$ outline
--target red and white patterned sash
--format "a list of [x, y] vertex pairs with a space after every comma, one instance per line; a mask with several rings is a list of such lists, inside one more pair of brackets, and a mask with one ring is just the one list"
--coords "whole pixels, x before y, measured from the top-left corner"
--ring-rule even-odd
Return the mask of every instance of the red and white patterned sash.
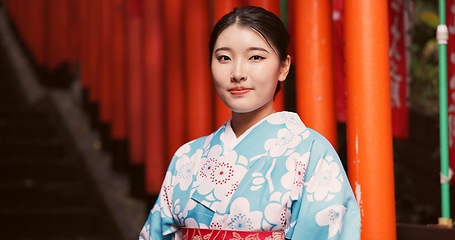
[[284, 231], [260, 231], [256, 232], [252, 231], [241, 231], [223, 230], [211, 229], [189, 228], [182, 228], [182, 234], [183, 240], [284, 240]]

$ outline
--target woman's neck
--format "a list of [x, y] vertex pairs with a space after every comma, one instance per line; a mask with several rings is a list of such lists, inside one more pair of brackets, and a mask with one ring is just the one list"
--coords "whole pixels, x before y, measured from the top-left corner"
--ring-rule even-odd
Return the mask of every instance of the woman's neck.
[[264, 105], [264, 106], [258, 109], [251, 112], [245, 113], [240, 113], [232, 112], [231, 126], [237, 138], [238, 137], [240, 136], [251, 127], [264, 118], [273, 113], [275, 113], [275, 111], [273, 107], [273, 101], [272, 103]]

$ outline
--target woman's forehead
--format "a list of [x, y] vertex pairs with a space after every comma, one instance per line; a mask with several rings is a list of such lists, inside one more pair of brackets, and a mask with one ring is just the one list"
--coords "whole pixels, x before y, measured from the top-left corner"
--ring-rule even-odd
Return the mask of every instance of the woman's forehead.
[[249, 48], [254, 47], [259, 47], [268, 49], [273, 50], [264, 37], [257, 31], [255, 29], [237, 24], [233, 24], [222, 31], [218, 37], [215, 44], [215, 49], [221, 47], [227, 47], [231, 48], [236, 47], [245, 47]]

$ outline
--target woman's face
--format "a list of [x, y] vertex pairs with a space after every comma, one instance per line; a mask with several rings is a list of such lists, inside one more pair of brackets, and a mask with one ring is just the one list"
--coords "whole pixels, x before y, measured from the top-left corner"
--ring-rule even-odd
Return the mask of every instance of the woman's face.
[[212, 56], [212, 61], [211, 68], [215, 86], [218, 93], [223, 102], [234, 112], [239, 113], [245, 113], [252, 112], [261, 108], [273, 108], [273, 99], [278, 81], [284, 81], [289, 71], [290, 57], [288, 56], [285, 62], [281, 63], [277, 54], [261, 35], [257, 32], [249, 28], [233, 24], [224, 30], [217, 38]]

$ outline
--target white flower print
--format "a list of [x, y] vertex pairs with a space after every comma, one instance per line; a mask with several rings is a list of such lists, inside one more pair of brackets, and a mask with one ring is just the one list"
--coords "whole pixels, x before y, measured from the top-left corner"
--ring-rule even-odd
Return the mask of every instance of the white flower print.
[[257, 230], [261, 229], [260, 223], [262, 219], [262, 213], [259, 211], [250, 211], [250, 205], [249, 201], [245, 198], [240, 197], [233, 202], [231, 206], [231, 212], [227, 221], [228, 228], [232, 230], [239, 230], [248, 231]]
[[336, 234], [341, 232], [342, 228], [342, 219], [346, 211], [346, 207], [342, 205], [332, 205], [320, 211], [316, 214], [315, 219], [318, 225], [321, 226], [325, 226], [329, 225], [328, 239], [336, 235]]
[[[245, 166], [239, 164], [235, 164], [239, 157], [235, 151], [233, 151], [226, 156], [222, 156], [218, 155], [221, 151], [221, 147], [219, 150], [213, 150], [211, 149], [208, 155], [210, 161], [214, 162], [216, 164], [208, 163], [206, 166], [208, 169], [209, 165], [212, 171], [206, 171], [205, 174], [208, 175], [204, 178], [198, 174], [198, 181], [197, 190], [201, 195], [205, 195], [208, 200], [214, 203], [219, 202], [223, 199], [233, 194], [237, 187], [238, 181], [235, 177], [244, 175], [247, 169]], [[213, 160], [216, 158], [218, 160]]]
[[221, 185], [226, 183], [231, 180], [232, 177], [234, 173], [234, 171], [231, 164], [223, 162], [217, 162], [214, 169], [211, 173], [210, 178], [216, 185]]
[[200, 161], [201, 167], [197, 170], [199, 170], [199, 172], [196, 177], [196, 181], [193, 185], [193, 187], [197, 187], [208, 177], [210, 177], [210, 175], [215, 167], [216, 163], [219, 161], [221, 153], [222, 153], [222, 148], [219, 144], [212, 146], [208, 151], [207, 156], [202, 157], [201, 162]]
[[231, 218], [229, 224], [230, 229], [234, 230], [238, 230], [249, 231], [253, 229], [252, 225], [253, 225], [251, 218], [247, 217], [247, 215], [242, 213], [237, 213], [239, 214], [234, 214]]
[[269, 203], [264, 209], [264, 220], [262, 223], [262, 229], [270, 231], [279, 230], [284, 230], [286, 226], [289, 221], [290, 216], [288, 208], [290, 192], [288, 191], [283, 192], [277, 191], [271, 194], [269, 199]]
[[286, 189], [294, 189], [298, 192], [293, 192], [293, 197], [297, 197], [301, 194], [301, 190], [304, 183], [304, 178], [306, 174], [307, 165], [309, 160], [310, 154], [309, 152], [305, 153], [301, 155], [296, 152], [294, 152], [287, 158], [286, 163], [287, 173], [281, 178], [281, 182], [282, 186]]
[[185, 144], [180, 147], [175, 153], [176, 157], [180, 157], [187, 153], [191, 150], [190, 143], [192, 142]]
[[320, 159], [316, 166], [314, 176], [312, 176], [308, 183], [307, 192], [307, 197], [309, 201], [329, 201], [333, 199], [337, 193], [341, 190], [342, 186], [342, 178], [339, 166], [334, 160], [333, 162], [333, 157], [328, 156], [323, 159]]
[[285, 218], [286, 216], [286, 209], [285, 205], [278, 203], [271, 203], [266, 206], [266, 207], [264, 211], [264, 218], [270, 223], [275, 226], [277, 226], [277, 229], [272, 229], [275, 230], [279, 230], [284, 229], [285, 224], [286, 220]]
[[302, 122], [297, 114], [290, 112], [280, 112], [278, 113], [270, 116], [267, 120], [269, 123], [277, 125], [282, 124], [284, 123], [288, 129], [290, 129], [295, 132], [301, 133], [302, 132], [306, 129], [306, 127]]
[[199, 172], [199, 176], [203, 178], [207, 178], [205, 177], [210, 176], [211, 173], [215, 167], [215, 166], [218, 161], [216, 158], [210, 158], [203, 164]]
[[190, 159], [187, 155], [185, 155], [181, 156], [176, 162], [176, 164], [175, 168], [177, 172], [175, 176], [175, 185], [180, 184], [179, 186], [181, 190], [187, 190], [193, 179], [193, 176], [197, 169], [195, 169], [195, 161], [196, 161], [201, 158], [202, 152], [202, 150], [197, 150]]
[[267, 150], [270, 156], [273, 157], [278, 157], [283, 155], [286, 153], [288, 149], [293, 149], [302, 141], [302, 137], [294, 132], [287, 129], [280, 129], [277, 134], [277, 138], [272, 138], [266, 141], [264, 145], [265, 150]]

